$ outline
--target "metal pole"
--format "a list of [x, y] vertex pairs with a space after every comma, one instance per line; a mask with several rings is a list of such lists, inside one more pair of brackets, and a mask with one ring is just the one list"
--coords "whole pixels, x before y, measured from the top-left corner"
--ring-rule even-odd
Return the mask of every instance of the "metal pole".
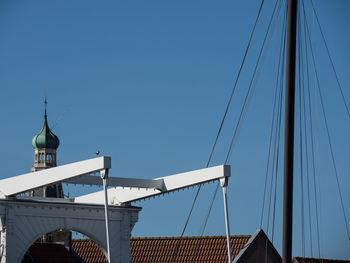
[[227, 241], [228, 258], [228, 262], [230, 263], [232, 262], [231, 253], [230, 235], [229, 222], [228, 217], [227, 198], [227, 187], [228, 179], [226, 178], [220, 180], [220, 183], [222, 187], [223, 193], [224, 206], [225, 218], [225, 222]]
[[108, 204], [108, 198], [107, 187], [108, 169], [107, 169], [100, 172], [102, 180], [103, 180], [103, 184], [105, 199], [105, 205], [104, 203], [105, 210], [105, 216], [106, 230], [107, 248], [107, 252], [108, 262], [111, 263], [110, 243], [109, 228], [109, 223]]
[[295, 96], [295, 71], [296, 49], [296, 37], [297, 15], [297, 0], [288, 0], [288, 21], [287, 36], [286, 79], [285, 111], [285, 127], [284, 150], [284, 190], [283, 197], [284, 195], [283, 204], [283, 231], [282, 254], [282, 263], [291, 263], [292, 255], [292, 235], [293, 213], [293, 174], [294, 152], [294, 118]]

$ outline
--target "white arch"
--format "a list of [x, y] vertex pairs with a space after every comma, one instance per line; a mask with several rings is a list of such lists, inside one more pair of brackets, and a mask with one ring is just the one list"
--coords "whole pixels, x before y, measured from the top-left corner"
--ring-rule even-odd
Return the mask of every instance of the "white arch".
[[[64, 229], [65, 230], [72, 231], [76, 231], [88, 237], [100, 248], [102, 252], [105, 256], [107, 259], [107, 249], [103, 246], [103, 242], [101, 240], [97, 240], [97, 239], [98, 238], [94, 237], [94, 233], [90, 233], [91, 231], [82, 232], [84, 231], [79, 228], [78, 230], [78, 227], [74, 229]], [[21, 262], [25, 254], [34, 243], [38, 239], [46, 234], [59, 230], [63, 229], [62, 228], [58, 228], [60, 229], [54, 229], [49, 232], [38, 234], [27, 247], [22, 254], [21, 258], [19, 262]]]
[[[60, 229], [75, 230], [85, 234], [93, 239], [102, 249], [106, 254], [106, 238], [104, 212], [104, 207], [99, 205], [82, 205], [74, 203], [60, 203], [11, 200], [0, 200], [0, 214], [2, 225], [1, 244], [5, 247], [4, 252], [1, 258], [1, 263], [20, 263], [24, 255], [29, 248], [37, 239], [45, 234]], [[124, 207], [110, 206], [111, 257], [112, 262], [128, 262], [130, 257], [130, 249], [129, 240], [133, 226], [137, 221], [140, 208], [134, 207]]]

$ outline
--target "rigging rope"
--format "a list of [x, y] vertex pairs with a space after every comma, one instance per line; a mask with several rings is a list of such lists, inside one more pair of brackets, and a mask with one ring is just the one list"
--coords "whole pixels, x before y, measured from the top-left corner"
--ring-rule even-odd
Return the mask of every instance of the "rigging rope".
[[256, 85], [253, 85], [258, 67], [260, 65], [260, 61], [264, 50], [265, 49], [265, 45], [270, 32], [271, 26], [272, 24], [274, 28], [274, 26], [276, 22], [276, 17], [275, 16], [280, 10], [280, 4], [277, 12], [276, 11], [277, 3], [280, 3], [280, 1], [276, 1], [272, 16], [271, 17], [269, 23], [263, 42], [261, 49], [260, 49], [258, 57], [249, 86], [248, 90], [246, 94], [242, 108], [239, 117], [237, 124], [234, 130], [234, 133], [232, 137], [228, 152], [225, 160], [225, 164], [227, 164], [231, 154], [233, 145], [234, 144], [239, 133], [240, 128], [245, 115], [246, 110], [249, 103], [249, 100], [252, 89]]
[[[277, 145], [275, 144], [274, 162], [275, 164], [274, 168], [275, 172], [275, 187], [274, 191], [273, 210], [272, 233], [272, 237], [271, 239], [273, 243], [275, 228], [276, 209], [277, 197], [277, 188], [278, 172], [279, 162], [281, 137], [282, 125], [282, 113], [283, 101], [282, 103], [284, 91], [283, 84], [285, 72], [286, 45], [287, 35], [287, 31], [286, 27], [287, 21], [287, 12], [284, 12], [285, 16], [284, 17], [284, 24], [283, 30], [284, 28], [283, 44], [282, 67], [280, 79], [280, 85], [281, 89], [280, 94], [280, 98], [278, 112], [279, 117], [278, 118], [278, 129], [276, 125], [276, 139]], [[287, 10], [287, 6], [285, 6], [285, 10]], [[272, 187], [270, 191], [272, 192]], [[272, 175], [273, 177], [273, 172]]]
[[[280, 142], [282, 122], [282, 106], [283, 88], [281, 88], [280, 100], [279, 104], [280, 103], [278, 111], [279, 116], [278, 119], [278, 124], [276, 127], [276, 138], [275, 142], [276, 144], [277, 141], [277, 145], [275, 144], [274, 163], [275, 163], [274, 167], [275, 172], [274, 170], [275, 176], [274, 174], [275, 180], [274, 198], [273, 203], [273, 212], [272, 233], [272, 237], [271, 241], [273, 242], [274, 237], [275, 221], [276, 204], [277, 198], [277, 182], [278, 176], [277, 178], [279, 164], [280, 146]], [[272, 181], [271, 183], [271, 194], [272, 192]], [[281, 81], [283, 81], [283, 78], [281, 78]], [[283, 73], [285, 71], [282, 71], [282, 75]], [[272, 175], [273, 177], [273, 172]]]
[[[252, 30], [244, 56], [239, 70], [238, 75], [235, 81], [234, 87], [231, 94], [229, 101], [229, 103], [226, 108], [224, 116], [219, 129], [220, 131], [222, 127], [224, 119], [226, 116], [229, 105], [231, 102], [233, 93], [236, 88], [237, 82], [238, 84], [238, 79], [242, 70], [247, 54], [248, 51], [250, 46], [253, 35], [259, 19], [260, 15], [264, 2], [264, 0], [263, 0], [260, 5], [258, 13]], [[206, 226], [214, 201], [216, 197], [219, 186], [219, 183], [218, 183], [215, 190], [213, 195], [204, 221], [201, 228], [200, 235], [201, 236], [202, 236], [205, 230]], [[212, 154], [212, 152], [210, 156], [211, 158]], [[218, 137], [219, 136], [217, 136], [216, 141]]]
[[[310, 191], [309, 160], [308, 137], [307, 134], [306, 111], [305, 96], [305, 83], [304, 72], [303, 59], [302, 60], [301, 66], [302, 90], [302, 100], [303, 106], [301, 110], [302, 110], [303, 114], [303, 125], [304, 129], [305, 145], [305, 149], [306, 168], [306, 173], [307, 193], [308, 205], [309, 233], [310, 243], [311, 253], [311, 257], [313, 257], [313, 253], [312, 234], [311, 213], [311, 204]], [[301, 57], [303, 58], [303, 50], [301, 50]], [[301, 40], [301, 28], [300, 30], [300, 42]], [[301, 46], [302, 48], [302, 44], [301, 42]]]
[[[272, 113], [272, 117], [270, 133], [269, 140], [268, 157], [266, 169], [265, 174], [264, 193], [263, 195], [261, 215], [260, 222], [260, 228], [262, 228], [262, 224], [264, 215], [264, 211], [266, 195], [266, 189], [268, 178], [270, 163], [271, 154], [271, 150], [273, 135], [274, 126], [275, 122], [275, 117], [276, 119], [276, 127], [277, 125], [277, 117], [278, 113], [276, 110], [277, 94], [280, 94], [278, 101], [282, 100], [281, 99], [281, 96], [283, 88], [283, 69], [281, 70], [282, 67], [284, 67], [285, 41], [285, 32], [286, 14], [284, 17], [283, 24], [282, 28], [283, 28], [280, 46], [278, 64], [278, 68], [276, 84], [274, 96], [274, 101]], [[269, 203], [270, 205], [271, 198], [269, 198]], [[270, 197], [271, 195], [271, 187], [270, 189]], [[278, 87], [280, 87], [280, 89], [278, 92]], [[269, 218], [267, 221], [269, 225]], [[267, 227], [267, 233], [268, 231], [268, 225]], [[275, 160], [273, 160], [274, 164]], [[280, 101], [279, 103], [280, 106]], [[269, 212], [268, 215], [269, 217]]]
[[347, 111], [347, 113], [350, 119], [350, 113], [349, 108], [346, 102], [345, 98], [340, 82], [337, 74], [335, 68], [335, 66], [332, 59], [324, 34], [318, 18], [317, 13], [314, 6], [313, 0], [311, 0], [311, 3], [313, 11], [315, 15], [318, 26], [323, 40], [324, 44], [326, 48], [329, 59], [331, 63], [332, 68], [335, 75], [336, 80], [342, 97], [343, 102]]
[[[310, 82], [309, 77], [310, 76], [309, 71], [309, 60], [307, 39], [306, 20], [304, 1], [302, 1], [302, 6], [304, 22], [303, 24], [304, 28], [304, 38], [306, 66], [307, 82], [307, 90], [308, 106], [310, 133], [311, 148], [312, 168], [312, 172], [314, 189], [314, 193], [316, 221], [317, 244], [318, 250], [318, 255], [319, 259], [321, 257], [320, 250], [320, 245], [319, 222], [319, 217], [318, 206], [316, 186], [316, 177], [315, 162], [314, 143], [313, 124], [312, 119], [313, 121], [311, 106]], [[311, 252], [311, 256], [313, 256], [312, 250], [311, 225], [310, 226], [310, 232]], [[311, 217], [311, 211], [309, 210], [310, 219]], [[305, 108], [303, 112], [306, 112]]]
[[[214, 142], [210, 155], [207, 162], [206, 167], [208, 167], [212, 158], [219, 136], [220, 136], [223, 125], [234, 94], [239, 78], [245, 62], [248, 51], [250, 47], [251, 41], [253, 37], [256, 27], [257, 23], [259, 19], [264, 2], [264, 0], [262, 0], [259, 9], [249, 40], [238, 72], [233, 88], [222, 119], [221, 123]], [[199, 193], [201, 188], [201, 185], [199, 185], [198, 189], [194, 198], [190, 211], [183, 229], [178, 243], [174, 253], [171, 262], [175, 259], [178, 252], [180, 246], [180, 242], [184, 234], [188, 224], [190, 218]], [[216, 196], [216, 192], [215, 195], [213, 196]], [[209, 213], [210, 215], [210, 210]], [[205, 225], [204, 228], [205, 230]]]
[[[300, 178], [301, 192], [300, 190], [301, 198], [301, 233], [302, 254], [304, 258], [305, 256], [305, 228], [304, 203], [304, 191], [303, 172], [304, 168], [303, 167], [303, 140], [302, 133], [303, 135], [302, 126], [302, 99], [301, 95], [302, 83], [302, 75], [301, 50], [300, 27], [300, 14], [298, 11], [298, 33], [297, 31], [298, 37], [297, 41], [298, 63], [298, 84], [299, 106], [299, 134], [300, 168]], [[306, 144], [306, 139], [305, 142]]]
[[[243, 118], [246, 107], [248, 104], [248, 99], [251, 89], [253, 86], [253, 81], [254, 81], [258, 66], [259, 66], [262, 53], [264, 49], [267, 37], [269, 34], [271, 26], [272, 21], [276, 22], [275, 21], [274, 19], [276, 15], [276, 8], [278, 1], [275, 2], [275, 7], [272, 15], [270, 21], [265, 37], [263, 44], [260, 51], [259, 57], [256, 64], [249, 88], [247, 93], [245, 99], [240, 115], [239, 120], [236, 126], [234, 134], [231, 141], [230, 147], [227, 154], [225, 162], [226, 165], [229, 158], [233, 143], [235, 139]], [[208, 219], [219, 187], [218, 183], [215, 190], [212, 198], [204, 221], [201, 227], [200, 234], [202, 236], [205, 230]], [[252, 33], [254, 32], [257, 23], [261, 10], [263, 2], [262, 2], [260, 6], [260, 7], [257, 19], [256, 19]], [[252, 38], [252, 34], [249, 41], [249, 45], [250, 43]], [[237, 80], [236, 79], [235, 86], [237, 82]], [[231, 97], [229, 101], [230, 103], [231, 101]], [[226, 117], [226, 113], [225, 111], [225, 115]], [[220, 129], [222, 126], [221, 124]], [[245, 56], [246, 58], [246, 53]]]
[[232, 98], [236, 89], [237, 84], [246, 59], [247, 54], [250, 47], [251, 41], [253, 37], [256, 27], [264, 2], [264, 0], [262, 0], [259, 9], [253, 28], [243, 57], [233, 88], [223, 116], [217, 135], [210, 154], [206, 167], [208, 167], [212, 157], [215, 147], [219, 137], [229, 108], [231, 104]]
[[[326, 130], [328, 141], [329, 146], [332, 159], [332, 161], [334, 172], [336, 179], [338, 191], [340, 198], [341, 206], [345, 223], [347, 234], [348, 240], [350, 244], [350, 234], [345, 211], [343, 199], [340, 187], [340, 184], [338, 176], [333, 149], [332, 143], [331, 141], [327, 118], [325, 113], [325, 109], [323, 99], [322, 92], [321, 92], [319, 80], [316, 67], [315, 59], [312, 46], [310, 36], [309, 38], [312, 58], [316, 79], [317, 89], [320, 97], [320, 101], [323, 115], [324, 123], [325, 121]], [[308, 31], [308, 29], [307, 20], [306, 22], [306, 27]]]
[[[278, 84], [278, 79], [276, 82], [274, 93], [274, 100], [272, 114], [271, 126], [269, 138], [268, 157], [267, 164], [265, 172], [265, 178], [264, 191], [262, 203], [261, 217], [260, 220], [260, 230], [262, 227], [263, 220], [264, 214], [264, 210], [266, 194], [266, 190], [268, 178], [270, 162], [271, 151], [272, 139], [273, 135], [273, 131], [275, 116], [275, 112], [277, 97], [278, 89], [279, 85]], [[279, 64], [278, 68], [278, 72], [279, 72], [280, 66]], [[279, 74], [276, 75], [279, 76]], [[281, 58], [281, 53], [280, 56]], [[280, 59], [279, 62], [280, 64]]]
[[209, 207], [204, 220], [201, 227], [199, 234], [199, 236], [203, 236], [208, 220], [214, 203], [217, 193], [218, 189], [219, 189], [220, 183], [217, 183], [216, 187], [212, 196]]
[[[276, 22], [276, 17], [278, 16], [280, 9], [280, 5], [277, 12], [276, 11], [277, 4], [281, 2], [276, 1], [274, 10], [272, 14], [268, 28], [266, 32], [264, 41], [262, 46], [260, 50], [260, 52], [254, 71], [247, 94], [246, 95], [244, 103], [242, 107], [238, 123], [237, 123], [234, 134], [232, 138], [230, 146], [225, 162], [226, 165], [231, 151], [232, 150], [232, 146], [238, 133], [241, 122], [244, 118], [244, 114], [249, 101], [249, 97], [251, 90], [253, 86], [253, 82], [255, 78], [258, 67], [260, 64], [261, 57], [262, 53], [264, 50], [267, 38], [268, 37], [270, 32], [271, 26], [271, 24], [273, 28]], [[215, 190], [212, 198], [204, 221], [201, 227], [200, 234], [200, 236], [202, 236], [205, 230], [206, 225], [216, 196], [219, 187], [218, 183]], [[254, 28], [256, 25], [255, 23]]]
[[[302, 60], [300, 65], [301, 67], [301, 73], [300, 77], [302, 78], [301, 84], [302, 84], [301, 90], [302, 88], [302, 98], [303, 106], [301, 110], [303, 113], [303, 118], [304, 122], [303, 123], [304, 131], [305, 143], [306, 173], [307, 193], [308, 205], [309, 231], [310, 243], [311, 253], [311, 257], [313, 257], [312, 231], [311, 216], [311, 206], [310, 189], [309, 168], [309, 157], [308, 140], [307, 131], [306, 114], [305, 93], [305, 86], [304, 67], [304, 63], [303, 59], [304, 57], [304, 53], [302, 48], [303, 44], [301, 41], [302, 37], [301, 34], [302, 30], [300, 24], [299, 27], [299, 40], [301, 50], [300, 52], [301, 60]], [[301, 24], [302, 20], [299, 12], [299, 20]]]
[[[306, 117], [305, 89], [304, 87], [305, 83], [302, 54], [303, 54], [301, 39], [301, 28], [299, 23], [298, 28], [299, 80], [299, 108], [300, 164], [301, 204], [302, 232], [302, 241], [303, 257], [305, 254], [305, 231], [304, 192], [304, 183], [303, 179], [304, 171], [306, 171], [306, 176], [309, 217], [311, 255], [313, 254], [312, 249], [311, 207], [310, 195], [309, 172], [308, 160], [309, 156]], [[271, 198], [273, 194], [272, 188], [274, 183], [273, 221], [272, 232], [272, 241], [273, 243], [274, 231], [276, 202], [278, 162], [282, 109], [275, 110], [278, 83], [274, 95], [273, 117], [271, 124], [270, 137], [268, 155], [268, 163], [266, 169], [264, 193], [260, 224], [260, 229], [262, 226], [266, 194], [266, 190], [271, 154], [271, 147], [275, 117], [276, 114], [276, 126], [274, 150], [273, 166], [271, 178], [270, 195], [268, 218], [268, 228], [269, 224]], [[309, 76], [308, 47], [306, 37], [307, 35], [310, 43], [309, 46], [311, 50], [318, 91], [322, 108], [323, 116], [326, 128], [330, 150], [342, 208], [348, 237], [350, 242], [350, 237], [337, 170], [329, 131], [328, 124], [317, 72], [307, 21], [305, 14], [304, 2], [302, 1], [304, 16], [305, 54], [307, 76]], [[254, 91], [255, 86], [253, 83], [260, 64], [261, 55], [265, 47], [265, 42], [269, 33], [271, 22], [274, 16], [276, 6], [278, 1], [276, 1], [274, 12], [271, 18], [254, 70], [235, 129], [231, 141], [225, 160], [226, 165], [231, 155], [233, 146], [238, 136], [240, 128], [244, 119], [249, 101]], [[242, 61], [231, 93], [214, 142], [206, 166], [208, 168], [212, 158], [233, 98], [237, 85], [251, 42], [260, 14], [264, 1], [262, 0]], [[320, 256], [320, 248], [319, 225], [316, 184], [316, 180], [312, 117], [309, 78], [307, 78], [308, 106], [312, 163], [313, 179], [316, 214], [317, 240], [319, 258]], [[329, 57], [348, 116], [350, 117], [349, 108], [346, 102], [341, 85], [322, 30], [314, 5], [313, 0], [311, 0], [313, 10]], [[176, 259], [176, 256], [179, 249], [181, 240], [184, 234], [191, 216], [193, 209], [201, 189], [200, 184], [195, 196], [188, 216], [173, 256], [172, 261]], [[207, 213], [200, 229], [200, 237], [204, 232], [218, 191], [219, 185], [218, 183], [210, 201]], [[281, 104], [283, 95], [283, 90], [281, 90], [279, 98]], [[306, 161], [306, 169], [303, 163], [304, 157]], [[302, 139], [304, 132], [305, 140]], [[299, 13], [299, 21], [301, 21]], [[279, 115], [278, 121], [277, 115]]]
[[[279, 148], [281, 128], [282, 105], [282, 101], [284, 89], [283, 88], [284, 72], [285, 50], [286, 32], [285, 28], [286, 20], [286, 13], [283, 22], [283, 28], [281, 41], [280, 46], [279, 69], [278, 71], [276, 85], [280, 87], [279, 91], [278, 102], [278, 106], [275, 112], [276, 118], [274, 117], [276, 121], [274, 143], [273, 158], [271, 172], [271, 176], [268, 206], [267, 221], [267, 233], [269, 232], [269, 228], [270, 222], [272, 195], [274, 196], [273, 203], [274, 211], [272, 214], [272, 231], [271, 236], [272, 236], [271, 240], [273, 240], [274, 232], [274, 224], [275, 224], [274, 220], [275, 216], [276, 192], [274, 194], [273, 187], [275, 180], [275, 189], [276, 189], [278, 165], [279, 161]], [[268, 172], [268, 166], [267, 169]]]

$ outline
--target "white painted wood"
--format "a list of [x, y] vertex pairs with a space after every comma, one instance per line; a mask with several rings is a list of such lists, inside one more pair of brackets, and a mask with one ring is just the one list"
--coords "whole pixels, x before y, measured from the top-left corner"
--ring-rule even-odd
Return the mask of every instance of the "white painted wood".
[[[222, 165], [183, 173], [152, 179], [125, 178], [119, 177], [109, 177], [107, 180], [107, 186], [114, 186], [114, 188], [108, 190], [109, 204], [118, 205], [131, 202], [174, 191], [204, 183], [221, 179], [230, 176], [230, 166], [226, 165]], [[38, 188], [60, 182], [75, 184], [79, 184], [102, 185], [102, 179], [98, 176], [90, 176], [105, 169], [111, 169], [111, 157], [100, 157], [56, 167], [0, 180], [0, 198], [5, 198], [29, 191]], [[104, 195], [102, 190], [98, 192], [74, 198], [74, 202], [83, 203], [104, 204]], [[45, 201], [50, 201], [50, 199], [45, 199]]]
[[36, 239], [49, 232], [60, 229], [76, 230], [86, 234], [99, 243], [105, 252], [107, 248], [107, 235], [105, 229], [105, 217], [110, 220], [110, 231], [113, 236], [110, 245], [112, 263], [117, 262], [128, 262], [130, 258], [129, 240], [133, 226], [137, 221], [139, 208], [124, 206], [116, 206], [139, 200], [216, 180], [226, 180], [230, 175], [230, 166], [224, 165], [187, 172], [153, 179], [117, 178], [107, 177], [105, 183], [115, 186], [107, 190], [108, 198], [108, 216], [103, 214], [106, 194], [102, 191], [78, 197], [74, 199], [32, 197], [16, 196], [17, 195], [38, 188], [61, 182], [80, 184], [94, 184], [99, 185], [103, 183], [102, 178], [90, 175], [103, 171], [108, 171], [111, 167], [111, 157], [101, 157], [91, 159], [0, 180], [0, 249], [0, 263], [20, 263], [25, 252]]
[[[88, 236], [100, 246], [105, 255], [107, 254], [104, 207], [100, 205], [90, 205], [70, 203], [37, 202], [33, 201], [8, 200], [0, 199], [0, 225], [1, 229], [0, 248], [0, 263], [21, 263], [24, 254], [33, 242], [45, 234], [59, 229], [76, 230]], [[130, 250], [129, 239], [133, 228], [138, 219], [138, 214], [141, 208], [133, 207], [128, 207], [110, 206], [109, 210], [110, 230], [113, 237], [110, 245], [113, 257], [110, 263], [126, 262], [130, 262]]]
[[[109, 177], [108, 180], [108, 186], [113, 186], [118, 187], [116, 186], [127, 187], [152, 188], [154, 188], [165, 191], [164, 190], [164, 183], [163, 179], [145, 179], [131, 178], [113, 177]], [[100, 186], [103, 185], [101, 178], [102, 177], [96, 176], [83, 176], [83, 177], [68, 179], [70, 180], [65, 180], [64, 183], [73, 184], [77, 184], [96, 185]]]
[[104, 206], [105, 212], [105, 216], [106, 234], [107, 250], [107, 254], [108, 262], [110, 263], [111, 261], [110, 239], [109, 222], [108, 200], [107, 186], [108, 170], [109, 169], [107, 169], [100, 172], [102, 181], [103, 181], [103, 185], [105, 198]]
[[[163, 180], [164, 185], [162, 190], [151, 188], [140, 188], [118, 187], [108, 189], [109, 204], [114, 205], [118, 205], [151, 197], [173, 191], [212, 181], [221, 179], [230, 176], [230, 165], [221, 165], [217, 166], [188, 172], [168, 176], [154, 179], [157, 180]], [[75, 202], [79, 203], [104, 204], [104, 195], [103, 190], [95, 193], [85, 195], [75, 198]]]
[[226, 179], [220, 179], [220, 183], [222, 188], [223, 194], [224, 208], [225, 220], [225, 224], [227, 243], [228, 261], [228, 263], [230, 263], [232, 262], [232, 258], [230, 238], [230, 234], [229, 221], [228, 215], [227, 198], [227, 190], [228, 178], [224, 178]]
[[0, 180], [0, 191], [2, 194], [2, 198], [30, 191], [31, 190], [56, 183], [61, 182], [68, 179], [78, 177], [83, 175], [90, 174], [101, 171], [102, 170], [111, 168], [111, 158], [103, 156], [96, 158], [73, 163], [39, 171]]

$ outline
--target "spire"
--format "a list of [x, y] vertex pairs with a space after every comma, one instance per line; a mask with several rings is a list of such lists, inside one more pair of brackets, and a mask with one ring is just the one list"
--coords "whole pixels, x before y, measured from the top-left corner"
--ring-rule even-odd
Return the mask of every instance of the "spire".
[[45, 109], [45, 115], [44, 116], [46, 121], [47, 117], [47, 96], [45, 95], [44, 105]]

